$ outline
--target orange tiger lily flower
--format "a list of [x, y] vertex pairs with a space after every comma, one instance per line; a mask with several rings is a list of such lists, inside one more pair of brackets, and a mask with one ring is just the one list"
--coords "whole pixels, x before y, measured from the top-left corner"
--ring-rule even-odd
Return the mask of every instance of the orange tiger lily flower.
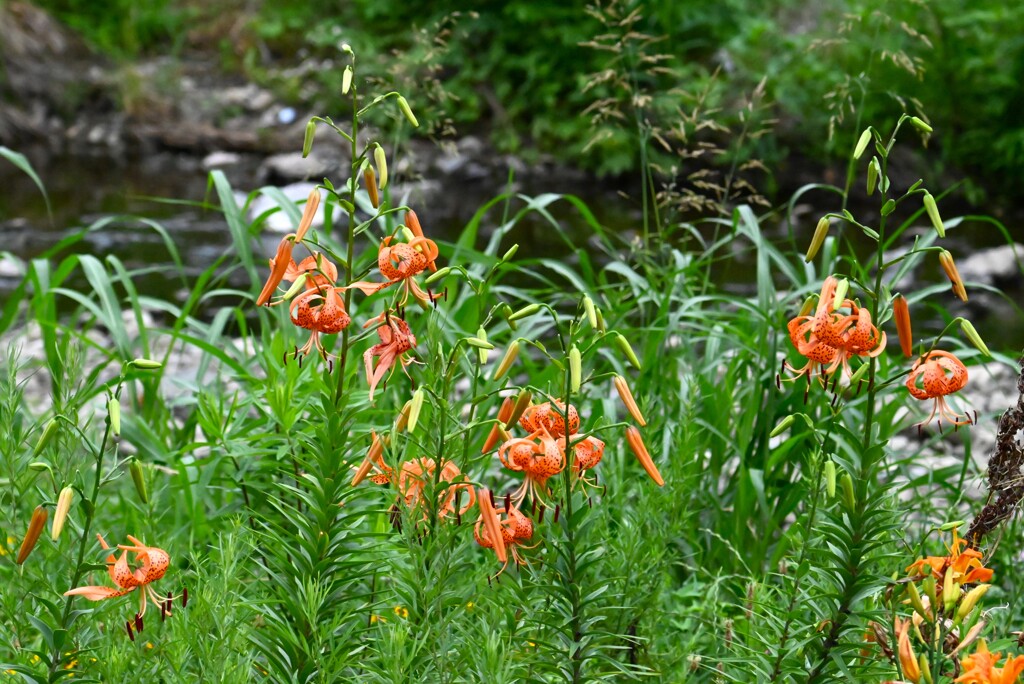
[[[118, 559], [111, 553], [106, 560], [109, 574], [118, 589], [102, 586], [86, 586], [75, 588], [65, 592], [64, 596], [81, 596], [93, 602], [127, 595], [137, 588], [141, 588], [139, 610], [136, 616], [140, 619], [146, 613], [147, 596], [159, 606], [164, 605], [169, 599], [157, 594], [149, 584], [162, 578], [169, 567], [170, 559], [166, 551], [155, 547], [147, 546], [135, 537], [128, 535], [132, 545], [117, 545], [122, 552]], [[141, 566], [133, 570], [129, 566], [127, 558], [129, 552], [134, 553]], [[102, 536], [96, 535], [103, 549], [111, 549]]]
[[980, 640], [976, 652], [965, 657], [962, 664], [963, 674], [953, 681], [964, 684], [1015, 684], [1024, 670], [1024, 655], [1019, 655], [1015, 657], [1008, 657], [1003, 667], [995, 667], [1001, 657], [1001, 652], [990, 653], [984, 640]]
[[528, 495], [542, 504], [547, 493], [547, 479], [565, 469], [565, 444], [552, 436], [546, 427], [542, 427], [526, 438], [514, 438], [504, 443], [499, 449], [498, 456], [503, 465], [511, 470], [524, 473], [525, 477], [523, 483], [511, 496], [511, 501], [520, 506]]
[[438, 511], [439, 517], [445, 517], [455, 511], [457, 504], [456, 500], [460, 490], [465, 490], [469, 493], [466, 503], [457, 507], [459, 515], [465, 514], [476, 502], [476, 494], [474, 489], [453, 461], [443, 461], [439, 474], [434, 475], [437, 467], [433, 458], [423, 457], [406, 461], [402, 466], [398, 481], [398, 489], [408, 508], [419, 506], [424, 500], [426, 486], [433, 484], [435, 476], [439, 478], [439, 483], [448, 483], [438, 493], [440, 505]]
[[429, 302], [441, 296], [441, 293], [430, 294], [422, 289], [414, 278], [424, 270], [437, 258], [438, 254], [436, 243], [428, 238], [416, 236], [409, 243], [393, 242], [393, 238], [389, 236], [383, 239], [378, 252], [378, 267], [381, 273], [387, 280], [384, 282], [362, 281], [353, 282], [350, 287], [358, 289], [366, 295], [370, 295], [402, 282], [405, 290], [399, 304], [404, 306], [410, 293], [421, 302]]
[[[501, 540], [498, 545], [507, 548], [511, 553], [511, 557], [518, 566], [526, 562], [518, 549], [531, 548], [523, 545], [533, 537], [533, 522], [513, 505], [508, 508], [504, 507], [493, 509], [493, 513], [498, 516], [499, 532]], [[483, 513], [474, 528], [474, 538], [479, 545], [485, 548], [495, 548], [495, 534], [491, 526], [487, 525]], [[508, 565], [508, 558], [504, 558], [502, 569], [496, 574], [500, 575]]]
[[304, 346], [295, 352], [295, 356], [308, 354], [315, 347], [324, 359], [329, 357], [320, 340], [320, 334], [336, 334], [347, 328], [351, 320], [345, 308], [344, 301], [341, 295], [345, 288], [336, 286], [337, 268], [328, 260], [318, 253], [305, 259], [296, 266], [293, 262], [286, 271], [284, 279], [294, 282], [304, 278], [306, 289], [292, 300], [289, 308], [290, 320], [297, 326], [311, 331], [311, 337]]
[[929, 568], [932, 575], [936, 580], [942, 580], [948, 570], [953, 571], [953, 582], [958, 585], [970, 584], [990, 581], [993, 576], [993, 570], [984, 567], [982, 553], [976, 549], [970, 548], [964, 548], [968, 542], [960, 537], [956, 528], [953, 528], [952, 544], [948, 547], [949, 555], [941, 557], [928, 556], [919, 559], [906, 568], [906, 572], [916, 575], [926, 575], [925, 566]]
[[932, 411], [926, 419], [917, 424], [918, 428], [929, 423], [939, 413], [940, 421], [945, 418], [955, 426], [959, 426], [974, 423], [970, 417], [956, 413], [944, 399], [947, 395], [960, 391], [968, 382], [968, 372], [963, 363], [951, 353], [935, 349], [916, 361], [906, 382], [907, 387], [913, 397], [920, 400], [934, 399]]
[[[787, 325], [791, 342], [800, 354], [809, 360], [803, 368], [795, 369], [798, 377], [809, 375], [817, 367], [823, 376], [829, 376], [841, 366], [847, 376], [853, 375], [848, 362], [854, 356], [876, 357], [882, 353], [886, 345], [886, 335], [873, 325], [870, 311], [845, 298], [836, 308], [835, 301], [839, 281], [831, 275], [823, 284], [814, 316], [795, 316]], [[849, 309], [851, 313], [840, 313], [837, 309]]]
[[561, 437], [566, 435], [565, 419], [568, 418], [568, 434], [575, 434], [578, 430], [580, 422], [578, 410], [570, 404], [567, 410], [564, 403], [555, 399], [554, 402], [545, 402], [541, 404], [529, 406], [523, 413], [519, 420], [519, 425], [529, 432], [533, 433], [543, 429], [547, 431], [551, 437]]
[[[402, 368], [415, 362], [413, 358], [402, 355], [414, 348], [418, 342], [405, 320], [385, 312], [363, 324], [365, 328], [378, 323], [377, 333], [381, 341], [366, 351], [363, 356], [366, 375], [369, 386], [369, 398], [372, 403], [376, 388], [391, 368], [399, 361]], [[374, 357], [379, 358], [374, 366]]]

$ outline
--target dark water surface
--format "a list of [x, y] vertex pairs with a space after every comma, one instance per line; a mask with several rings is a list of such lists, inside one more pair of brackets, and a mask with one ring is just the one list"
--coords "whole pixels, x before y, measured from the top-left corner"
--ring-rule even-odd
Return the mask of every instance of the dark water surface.
[[[232, 246], [229, 231], [217, 208], [198, 206], [206, 200], [216, 203], [216, 196], [208, 193], [208, 175], [197, 158], [166, 152], [140, 158], [114, 159], [103, 157], [29, 155], [49, 194], [54, 214], [50, 222], [41, 195], [27, 175], [0, 159], [0, 249], [25, 259], [38, 255], [66, 235], [109, 215], [133, 215], [156, 220], [169, 232], [178, 247], [189, 276], [202, 272]], [[538, 175], [520, 174], [514, 189], [530, 196], [549, 192], [575, 194], [586, 203], [602, 225], [627, 237], [640, 229], [639, 201], [626, 198], [613, 184], [595, 181], [578, 174], [547, 173]], [[445, 176], [436, 200], [416, 209], [428, 231], [440, 241], [454, 240], [480, 207], [507, 188], [507, 178], [493, 176], [468, 180]], [[1024, 317], [1016, 305], [1024, 301], [1024, 288], [1019, 277], [1004, 284], [1006, 299], [984, 292], [972, 291], [972, 308], [966, 311], [991, 345], [1012, 354], [1024, 347]], [[102, 257], [113, 252], [131, 269], [171, 263], [159, 234], [126, 217], [91, 235], [75, 249]], [[535, 216], [520, 223], [510, 241], [521, 243], [520, 257], [547, 257], [572, 262], [575, 254], [543, 219]], [[733, 250], [733, 256], [716, 264], [712, 272], [719, 285], [734, 291], [747, 291], [754, 283], [754, 260], [746, 241]], [[1006, 243], [1003, 235], [988, 223], [965, 223], [952, 232], [945, 246], [959, 256]], [[797, 226], [797, 247], [803, 250], [819, 214], [833, 209], [834, 195], [811, 193], [803, 198], [811, 206]], [[562, 202], [550, 207], [578, 246], [586, 249], [591, 230], [575, 209]], [[139, 278], [135, 286], [143, 294], [173, 299], [181, 281], [155, 270]], [[259, 158], [245, 159], [226, 173], [241, 196], [261, 186], [257, 172]], [[937, 266], [929, 265], [919, 275], [928, 283], [945, 282]], [[789, 232], [783, 220], [763, 226], [764, 231], [781, 239]], [[245, 290], [251, 286], [240, 269], [228, 282]], [[13, 277], [0, 277], [0, 298], [17, 283]], [[265, 232], [268, 255], [281, 234]], [[857, 239], [854, 248], [866, 255], [872, 248], [871, 243]], [[1024, 243], [1024, 229], [1010, 226], [1012, 238]], [[500, 208], [495, 208], [484, 227], [500, 222]], [[951, 297], [937, 295], [928, 299], [950, 305]], [[878, 210], [872, 205], [859, 215], [871, 215]], [[84, 279], [70, 286], [85, 286]]]

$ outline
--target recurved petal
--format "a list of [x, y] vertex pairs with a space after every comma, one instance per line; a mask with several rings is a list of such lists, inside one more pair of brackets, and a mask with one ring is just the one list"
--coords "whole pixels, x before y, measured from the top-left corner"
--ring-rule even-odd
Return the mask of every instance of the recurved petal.
[[98, 601], [125, 595], [135, 588], [119, 591], [112, 588], [101, 586], [83, 586], [65, 592], [64, 596], [82, 596], [87, 599], [93, 601]]

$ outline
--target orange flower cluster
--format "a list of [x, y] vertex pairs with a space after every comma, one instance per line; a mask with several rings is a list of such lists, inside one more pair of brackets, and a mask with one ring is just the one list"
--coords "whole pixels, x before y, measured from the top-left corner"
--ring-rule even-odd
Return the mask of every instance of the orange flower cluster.
[[1019, 677], [1024, 671], [1024, 654], [1013, 657], [1008, 656], [1005, 664], [1001, 667], [996, 666], [1002, 656], [1000, 652], [993, 653], [989, 652], [985, 641], [981, 640], [975, 653], [964, 658], [962, 663], [963, 674], [954, 681], [965, 684], [1013, 684], [1018, 682]]
[[[507, 439], [499, 448], [498, 456], [503, 466], [515, 472], [521, 472], [525, 475], [523, 483], [511, 496], [512, 503], [520, 506], [528, 495], [542, 504], [548, 493], [547, 479], [560, 472], [565, 468], [566, 441], [578, 432], [580, 421], [578, 413], [574, 406], [556, 400], [529, 406], [519, 419], [519, 425], [529, 433], [527, 437]], [[573, 466], [580, 475], [596, 466], [602, 458], [605, 446], [604, 442], [591, 435], [572, 443]]]
[[[845, 298], [837, 302], [836, 297], [839, 281], [830, 275], [825, 281], [821, 290], [814, 315], [799, 315], [790, 320], [787, 326], [791, 342], [798, 352], [807, 359], [807, 363], [796, 371], [797, 377], [810, 376], [817, 369], [822, 377], [830, 376], [841, 366], [848, 377], [853, 375], [848, 361], [855, 356], [875, 357], [882, 353], [886, 345], [886, 335], [873, 325], [870, 313], [866, 308], [860, 307], [852, 300]], [[849, 313], [842, 313], [841, 309], [848, 309]]]
[[[950, 633], [956, 637], [942, 640], [942, 657], [953, 661], [978, 639], [986, 621], [978, 617], [977, 605], [988, 589], [994, 571], [983, 565], [983, 554], [967, 546], [954, 527], [947, 555], [921, 557], [906, 568], [909, 578], [900, 583], [905, 589], [907, 597], [904, 603], [913, 608], [913, 614], [908, 618], [894, 616], [894, 629], [897, 642], [896, 654], [905, 680], [915, 683], [929, 681], [947, 668], [942, 661], [915, 652], [915, 641], [923, 651], [932, 651], [940, 635], [948, 632], [951, 625], [963, 628]], [[985, 642], [981, 639], [977, 652], [964, 658], [961, 677], [954, 681], [975, 684], [1007, 684], [1017, 681], [1017, 677], [1024, 668], [1024, 656], [1009, 660], [1004, 668], [995, 668], [1000, 654], [989, 654]]]
[[[297, 264], [292, 257], [294, 246], [302, 241], [310, 226], [320, 199], [319, 191], [313, 190], [296, 233], [286, 236], [279, 245], [276, 256], [270, 260], [270, 274], [257, 300], [259, 306], [280, 304], [290, 300], [290, 320], [297, 326], [311, 331], [309, 342], [294, 352], [295, 357], [304, 356], [315, 348], [324, 359], [331, 359], [320, 339], [321, 335], [338, 333], [347, 328], [351, 321], [343, 300], [345, 290], [356, 289], [370, 295], [397, 284], [402, 284], [403, 293], [397, 303], [399, 308], [405, 305], [411, 293], [420, 302], [429, 302], [441, 296], [424, 291], [414, 278], [428, 268], [436, 272], [437, 244], [424, 236], [418, 219], [413, 211], [406, 212], [406, 227], [413, 237], [406, 243], [398, 242], [391, 236], [384, 237], [378, 249], [378, 267], [385, 280], [381, 282], [357, 281], [347, 285], [338, 285], [338, 268], [322, 254], [315, 252]], [[364, 328], [376, 324], [380, 342], [366, 351], [363, 357], [371, 402], [378, 385], [398, 362], [403, 369], [413, 361], [402, 355], [416, 346], [416, 339], [406, 321], [394, 315], [390, 308], [365, 323]], [[294, 283], [293, 287], [276, 301], [272, 301], [273, 294], [283, 281]]]
[[958, 586], [979, 582], [985, 582], [990, 581], [993, 575], [993, 570], [984, 567], [981, 552], [975, 549], [964, 548], [968, 542], [959, 536], [958, 531], [954, 528], [948, 555], [939, 557], [928, 556], [917, 560], [906, 568], [906, 572], [914, 575], [923, 577], [929, 574], [938, 581], [944, 581], [947, 574], [951, 574], [950, 581]]
[[[795, 378], [810, 377], [816, 372], [826, 382], [841, 366], [846, 377], [854, 378], [860, 375], [852, 372], [848, 361], [855, 356], [877, 357], [886, 347], [886, 335], [874, 326], [869, 311], [847, 298], [837, 299], [840, 282], [830, 275], [823, 284], [813, 315], [809, 315], [809, 305], [787, 324], [790, 342], [807, 363], [797, 369], [784, 362], [782, 366], [796, 372]], [[915, 362], [905, 384], [915, 399], [934, 400], [932, 411], [925, 420], [917, 424], [918, 428], [929, 423], [938, 415], [940, 427], [943, 419], [957, 427], [975, 422], [966, 414], [959, 414], [951, 408], [945, 397], [964, 388], [968, 378], [967, 368], [953, 353], [932, 349]], [[908, 357], [912, 355], [913, 342], [908, 304], [901, 295], [893, 299], [894, 316], [903, 353]]]

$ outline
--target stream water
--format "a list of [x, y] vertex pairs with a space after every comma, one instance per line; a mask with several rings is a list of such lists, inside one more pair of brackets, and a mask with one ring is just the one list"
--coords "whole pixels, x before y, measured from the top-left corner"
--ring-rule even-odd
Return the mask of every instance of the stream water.
[[[140, 216], [158, 221], [178, 245], [188, 276], [200, 273], [231, 247], [231, 237], [221, 214], [213, 207], [202, 207], [203, 200], [216, 199], [208, 190], [208, 175], [197, 158], [166, 152], [135, 158], [28, 155], [51, 197], [52, 217], [48, 217], [43, 199], [31, 179], [6, 161], [0, 161], [0, 249], [25, 260], [39, 254], [68, 234], [109, 215], [126, 215], [93, 234], [75, 249], [100, 256], [115, 253], [129, 269], [169, 264], [168, 254], [158, 233], [127, 216]], [[575, 194], [587, 203], [601, 224], [628, 234], [640, 225], [638, 203], [618, 192], [613, 185], [574, 174], [545, 173], [536, 176], [525, 174], [515, 182], [517, 191], [530, 195], [552, 192]], [[507, 178], [491, 177], [441, 179], [442, 186], [429, 204], [416, 210], [432, 235], [443, 241], [455, 239], [478, 208], [505, 189]], [[1024, 318], [1016, 304], [1024, 301], [1024, 282], [1019, 276], [996, 284], [1005, 289], [1005, 297], [979, 290], [969, 314], [991, 345], [1012, 354], [1024, 347]], [[519, 224], [513, 241], [521, 243], [520, 257], [543, 256], [572, 262], [574, 253], [539, 216]], [[958, 255], [1006, 243], [1002, 235], [989, 224], [979, 222], [958, 226], [948, 247]], [[733, 257], [717, 264], [713, 275], [720, 285], [739, 291], [752, 288], [754, 273], [751, 251], [738, 248]], [[586, 249], [590, 228], [573, 208], [565, 204], [552, 209], [579, 247]], [[241, 195], [260, 186], [257, 171], [259, 159], [253, 157], [231, 168], [228, 176]], [[168, 287], [179, 287], [169, 274], [153, 268], [134, 283], [141, 294], [169, 297]], [[16, 285], [18, 278], [0, 271], [0, 297]], [[805, 244], [816, 218], [805, 218], [799, 227], [799, 244]], [[921, 274], [926, 282], [939, 282], [942, 273], [932, 266]], [[238, 269], [229, 284], [246, 290], [251, 286]], [[267, 232], [265, 241], [268, 255], [281, 235]], [[786, 232], [781, 224], [767, 225], [764, 229], [780, 237]], [[1024, 229], [1012, 227], [1012, 238], [1024, 243]], [[807, 215], [813, 217], [836, 207], [817, 207]], [[808, 196], [809, 201], [828, 201], [825, 196]], [[870, 249], [869, 244], [859, 243], [857, 251]], [[501, 215], [495, 210], [492, 226]]]

